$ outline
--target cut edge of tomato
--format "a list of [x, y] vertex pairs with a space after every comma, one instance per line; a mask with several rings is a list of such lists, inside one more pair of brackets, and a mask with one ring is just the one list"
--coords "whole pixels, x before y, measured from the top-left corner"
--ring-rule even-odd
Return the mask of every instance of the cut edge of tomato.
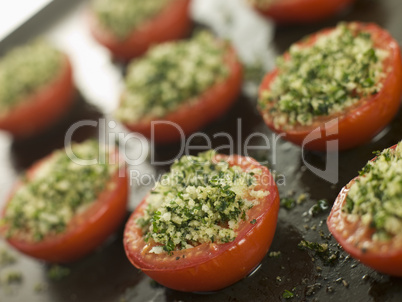
[[25, 100], [13, 108], [5, 115], [0, 117], [0, 129], [11, 133], [15, 138], [20, 139], [34, 135], [42, 131], [57, 121], [63, 115], [64, 111], [70, 107], [74, 100], [74, 94], [75, 90], [73, 80], [73, 76], [71, 63], [67, 55], [63, 54], [63, 63], [59, 73], [53, 80], [39, 88], [28, 96]]
[[[231, 249], [233, 246], [237, 245], [255, 229], [260, 228], [262, 224], [262, 218], [267, 215], [271, 211], [279, 211], [279, 203], [273, 203], [266, 209], [268, 210], [253, 219], [256, 219], [256, 223], [252, 225], [249, 221], [242, 222], [238, 230], [240, 232], [245, 232], [242, 238], [238, 237], [232, 242], [222, 244], [210, 243], [205, 243], [190, 249], [175, 251], [170, 255], [163, 255], [163, 258], [167, 256], [172, 258], [181, 257], [190, 251], [191, 253], [195, 252], [196, 253], [214, 251], [214, 258], [215, 258]], [[150, 271], [154, 272], [172, 270], [171, 263], [169, 266], [157, 268], [149, 265], [143, 261], [134, 262], [130, 260], [135, 267], [145, 272]], [[175, 265], [175, 269], [185, 269], [200, 265], [213, 259], [207, 255], [201, 258], [196, 262], [187, 262], [183, 265]], [[134, 224], [135, 220], [134, 217], [138, 218], [138, 216], [133, 216], [129, 218], [130, 224]], [[132, 230], [133, 226], [131, 225], [126, 228], [128, 231]], [[274, 198], [279, 197], [279, 193], [276, 193]], [[128, 245], [130, 242], [124, 243]], [[267, 196], [266, 199], [270, 199]], [[134, 228], [138, 228], [135, 225]], [[158, 258], [160, 256], [154, 256]], [[256, 265], [262, 260], [261, 259]]]
[[[124, 243], [130, 262], [137, 268], [145, 272], [160, 272], [172, 270], [172, 262], [176, 270], [182, 270], [201, 265], [205, 263], [213, 260], [224, 253], [229, 251], [243, 242], [245, 238], [249, 237], [253, 230], [263, 227], [263, 218], [274, 213], [277, 220], [279, 208], [279, 193], [272, 176], [267, 168], [259, 164], [254, 159], [248, 158], [244, 158], [238, 165], [244, 165], [245, 160], [252, 166], [262, 168], [264, 176], [268, 176], [270, 183], [268, 190], [270, 194], [260, 200], [265, 200], [261, 205], [269, 204], [268, 208], [263, 208], [265, 211], [254, 217], [258, 221], [252, 225], [248, 220], [242, 222], [237, 230], [238, 233], [242, 233], [242, 236], [237, 236], [235, 240], [229, 243], [220, 244], [210, 243], [201, 244], [193, 248], [176, 251], [171, 256], [171, 261], [164, 267], [157, 267], [148, 264], [143, 261], [142, 256], [140, 260], [132, 250], [130, 244], [132, 244], [131, 238], [125, 238]], [[129, 219], [125, 230], [125, 234], [129, 233], [136, 229], [138, 235], [141, 232], [135, 221], [141, 214], [137, 216], [137, 211], [141, 211], [146, 208], [145, 197], [139, 206], [133, 213]], [[202, 257], [196, 262], [192, 261], [188, 262], [180, 260], [182, 262], [187, 262], [183, 265], [179, 265], [174, 259], [185, 255], [190, 251], [191, 254], [196, 253], [213, 251], [215, 255], [211, 258], [209, 254]], [[228, 159], [227, 156], [218, 155], [215, 159]], [[162, 259], [166, 257], [164, 253], [162, 256], [156, 255], [153, 257]], [[262, 256], [250, 271], [258, 265], [263, 258]], [[271, 238], [264, 256], [268, 250], [272, 240]], [[142, 241], [142, 234], [138, 240]], [[131, 256], [136, 259], [136, 262], [130, 257]], [[245, 171], [251, 167], [246, 167]], [[276, 219], [275, 221], [275, 229], [276, 227]], [[273, 230], [272, 237], [275, 232]]]
[[296, 24], [307, 24], [323, 20], [327, 18], [338, 14], [350, 6], [355, 0], [331, 0], [327, 1], [315, 0], [305, 0], [301, 1], [289, 0], [287, 1], [276, 1], [267, 8], [261, 8], [254, 5], [255, 10], [264, 16], [266, 16], [272, 19], [277, 23], [281, 25]]
[[[189, 10], [191, 0], [176, 0], [169, 4], [158, 14], [143, 24], [133, 30], [126, 38], [122, 39], [117, 38], [112, 32], [100, 24], [95, 15], [91, 10], [87, 10], [87, 17], [91, 33], [96, 40], [107, 48], [116, 58], [128, 61], [143, 54], [154, 44], [180, 39], [185, 37], [190, 31], [192, 23]], [[155, 29], [155, 23], [157, 24]]]
[[[330, 214], [327, 219], [327, 225], [329, 230], [336, 240], [346, 252], [364, 264], [375, 269], [380, 272], [396, 276], [402, 276], [402, 246], [402, 238], [397, 238], [396, 244], [394, 240], [373, 242], [371, 238], [375, 231], [373, 228], [369, 228], [362, 223], [360, 219], [352, 222], [347, 220], [347, 215], [342, 210], [346, 202], [346, 198], [350, 188], [360, 176], [358, 176], [349, 182], [346, 186], [342, 188], [335, 201]], [[395, 145], [388, 149], [396, 149]], [[371, 161], [373, 161], [378, 157], [374, 157]]]
[[[178, 107], [174, 112], [167, 113], [163, 118], [149, 119], [144, 119], [134, 123], [128, 122], [123, 122], [124, 126], [131, 131], [140, 133], [149, 139], [153, 138], [155, 142], [163, 144], [180, 140], [182, 134], [175, 128], [166, 128], [164, 124], [166, 122], [173, 123], [179, 125], [184, 135], [188, 135], [206, 126], [211, 122], [218, 118], [225, 113], [236, 100], [240, 92], [243, 74], [241, 65], [234, 49], [230, 47], [225, 57], [225, 61], [229, 68], [229, 75], [224, 79], [214, 84], [200, 95], [195, 102], [185, 102]], [[154, 125], [154, 134], [152, 137], [152, 122], [162, 123], [162, 125], [158, 124]], [[216, 101], [218, 98], [219, 102]]]
[[[124, 163], [111, 176], [103, 191], [99, 194], [97, 199], [85, 211], [74, 216], [63, 233], [51, 235], [46, 237], [42, 240], [37, 242], [18, 238], [18, 235], [9, 237], [4, 235], [7, 231], [7, 225], [3, 225], [0, 230], [2, 235], [8, 243], [21, 252], [32, 257], [49, 262], [69, 263], [77, 260], [89, 254], [104, 242], [116, 229], [121, 224], [127, 212], [128, 192], [128, 186], [126, 166]], [[44, 163], [51, 158], [52, 154], [50, 154], [33, 165], [27, 172], [27, 176], [33, 176], [36, 170]], [[22, 185], [21, 181], [18, 181], [11, 192], [7, 202], [2, 211], [4, 217], [8, 204], [18, 188]], [[120, 163], [123, 159], [116, 149], [111, 156], [119, 158]], [[115, 214], [110, 219], [110, 213]], [[93, 232], [87, 233], [91, 228]]]
[[[384, 62], [385, 69], [390, 69], [387, 76], [383, 81], [383, 88], [374, 96], [361, 99], [350, 107], [341, 112], [333, 114], [329, 116], [320, 116], [316, 117], [312, 125], [303, 126], [297, 125], [289, 129], [282, 127], [275, 127], [268, 112], [269, 108], [263, 110], [258, 108], [267, 126], [276, 133], [286, 133], [284, 138], [293, 143], [304, 147], [305, 149], [323, 151], [327, 150], [327, 140], [314, 140], [303, 146], [303, 144], [305, 137], [316, 129], [319, 133], [320, 137], [326, 138], [329, 133], [333, 135], [327, 139], [332, 140], [337, 137], [339, 141], [338, 150], [346, 150], [368, 142], [377, 134], [388, 125], [396, 115], [401, 105], [402, 86], [397, 83], [402, 82], [402, 67], [401, 52], [398, 44], [389, 33], [373, 23], [369, 23], [351, 22], [358, 25], [359, 30], [368, 31], [375, 37], [374, 41], [375, 45], [385, 47], [391, 53]], [[280, 70], [276, 68], [265, 76], [260, 86], [259, 94], [266, 90], [275, 79]], [[320, 36], [327, 34], [335, 28], [327, 28], [308, 36], [307, 39], [295, 43], [299, 45], [311, 45]], [[367, 124], [368, 132], [364, 133], [358, 130], [361, 123]], [[285, 57], [289, 54], [285, 52]], [[361, 114], [364, 111], [365, 115]]]
[[[124, 235], [124, 245], [127, 256], [133, 265], [164, 286], [177, 290], [187, 292], [207, 292], [219, 290], [240, 281], [255, 269], [267, 253], [274, 237], [279, 209], [279, 192], [272, 176], [267, 168], [260, 165], [255, 160], [238, 156], [229, 156], [218, 155], [216, 159], [235, 159], [235, 162], [242, 166], [246, 160], [248, 165], [244, 169], [249, 168], [254, 165], [264, 168], [264, 172], [271, 183], [268, 184], [269, 195], [260, 199], [270, 204], [261, 203], [259, 208], [254, 207], [249, 211], [263, 211], [262, 215], [256, 215], [257, 223], [252, 225], [247, 221], [243, 224], [249, 230], [244, 230], [244, 234], [239, 234], [234, 242], [228, 243], [221, 247], [216, 244], [203, 244], [199, 246], [207, 250], [211, 247], [218, 250], [210, 250], [205, 257], [202, 253], [203, 262], [190, 259], [191, 265], [178, 266], [174, 259], [181, 261], [185, 259], [176, 258], [176, 251], [170, 260], [171, 264], [170, 268], [165, 265], [162, 269], [158, 268], [158, 264], [146, 268], [136, 265], [137, 256], [145, 244], [140, 231], [133, 218], [138, 208], [134, 212], [128, 221]], [[132, 246], [136, 235], [131, 232], [131, 226], [137, 231], [138, 241], [141, 241], [140, 245]], [[237, 266], [232, 264], [240, 258]], [[145, 198], [140, 206], [145, 207]], [[253, 219], [252, 214], [248, 219]], [[180, 252], [185, 253], [186, 249]]]

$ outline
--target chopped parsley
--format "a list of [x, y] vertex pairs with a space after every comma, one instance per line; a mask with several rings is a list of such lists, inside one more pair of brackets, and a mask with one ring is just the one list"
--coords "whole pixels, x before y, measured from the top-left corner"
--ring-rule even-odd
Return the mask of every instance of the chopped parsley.
[[339, 258], [339, 251], [335, 251], [329, 248], [329, 247], [328, 243], [324, 243], [312, 242], [305, 240], [301, 240], [297, 246], [301, 249], [313, 251], [315, 254], [323, 260], [323, 264], [331, 266], [334, 265]]
[[284, 128], [291, 128], [295, 125], [311, 125], [317, 116], [326, 116], [337, 113], [358, 102], [361, 98], [376, 94], [382, 87], [382, 81], [386, 72], [383, 68], [383, 62], [389, 53], [385, 50], [375, 47], [370, 33], [359, 31], [354, 23], [340, 23], [333, 31], [328, 34], [320, 36], [312, 46], [307, 47], [294, 44], [290, 49], [287, 57], [278, 57], [277, 64], [279, 73], [272, 82], [268, 90], [263, 91], [259, 100], [259, 107], [273, 120], [274, 126]]
[[323, 200], [319, 200], [309, 209], [308, 213], [312, 216], [316, 216], [328, 210], [329, 208], [328, 202], [326, 200], [322, 199]]
[[281, 198], [280, 203], [281, 207], [285, 208], [285, 209], [289, 210], [295, 207], [296, 205], [296, 200], [292, 197], [283, 197], [285, 198]]
[[228, 75], [228, 69], [224, 61], [224, 57], [226, 50], [226, 44], [218, 42], [209, 32], [200, 32], [192, 40], [166, 43], [154, 47], [143, 57], [132, 62], [129, 66], [125, 82], [126, 89], [122, 97], [121, 104], [116, 113], [117, 118], [123, 121], [131, 122], [146, 118], [159, 118], [172, 111], [185, 102], [191, 102], [203, 92]]
[[23, 279], [23, 276], [21, 272], [16, 270], [12, 270], [10, 271], [2, 272], [0, 279], [0, 283], [3, 284], [9, 285], [13, 283], [21, 283]]
[[386, 240], [396, 236], [402, 236], [402, 142], [399, 142], [395, 149], [387, 149], [381, 152], [374, 161], [369, 161], [363, 169], [363, 173], [351, 186], [344, 206], [343, 211], [348, 214], [348, 219], [352, 221], [360, 219], [362, 223], [375, 230], [373, 237], [374, 240]]
[[268, 253], [268, 256], [272, 258], [279, 258], [281, 255], [281, 251], [272, 251]]
[[286, 299], [290, 299], [294, 297], [294, 293], [288, 290], [285, 290], [282, 295], [283, 298]]
[[62, 54], [43, 41], [37, 40], [26, 45], [15, 48], [8, 52], [4, 57], [0, 58], [0, 116], [6, 113], [17, 105], [26, 100], [26, 98], [48, 83], [53, 80], [60, 70], [62, 66]]
[[[29, 241], [39, 241], [48, 235], [62, 233], [67, 227], [71, 219], [78, 213], [84, 210], [96, 200], [99, 193], [105, 189], [105, 185], [117, 167], [106, 163], [84, 165], [76, 163], [69, 158], [64, 150], [59, 150], [54, 152], [52, 156], [38, 168], [33, 176], [23, 178], [22, 183], [13, 196], [8, 205], [1, 223], [7, 226], [7, 236], [16, 235]], [[73, 152], [80, 160], [98, 158], [100, 153], [104, 151], [108, 154], [107, 150], [103, 150], [95, 140], [89, 140], [83, 143], [71, 145]]]
[[0, 250], [0, 268], [16, 263], [17, 259], [15, 255], [9, 252], [10, 251], [6, 249], [1, 247]]
[[308, 249], [318, 253], [324, 253], [328, 251], [328, 244], [324, 243], [320, 244], [316, 242], [311, 242], [306, 240], [302, 240], [298, 245], [299, 248], [304, 249]]
[[186, 156], [173, 164], [169, 173], [164, 174], [151, 193], [147, 198], [147, 207], [142, 217], [137, 219], [137, 224], [142, 228], [145, 240], [153, 242], [154, 246], [149, 252], [159, 254], [165, 252], [171, 253], [176, 250], [191, 248], [199, 244], [212, 242], [219, 244], [231, 242], [236, 238], [236, 231], [241, 221], [249, 221], [247, 211], [259, 203], [259, 199], [268, 195], [269, 191], [255, 190], [256, 185], [255, 176], [263, 172], [259, 169], [244, 172], [240, 167], [230, 165], [224, 161], [214, 162], [215, 151], [207, 151], [196, 157]]
[[92, 8], [100, 24], [111, 32], [120, 39], [124, 39], [134, 30], [139, 26], [160, 13], [169, 3], [176, 0], [98, 0], [94, 0], [92, 3]]
[[47, 273], [47, 277], [51, 280], [57, 281], [61, 280], [66, 277], [70, 275], [70, 271], [71, 272], [69, 268], [58, 265], [53, 265], [48, 269]]

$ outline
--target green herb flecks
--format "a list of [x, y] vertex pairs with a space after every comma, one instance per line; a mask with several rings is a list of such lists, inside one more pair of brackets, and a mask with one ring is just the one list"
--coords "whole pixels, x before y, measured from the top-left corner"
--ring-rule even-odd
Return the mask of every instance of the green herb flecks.
[[282, 295], [283, 298], [286, 299], [290, 299], [294, 297], [294, 293], [288, 290], [285, 290]]
[[328, 244], [324, 243], [320, 244], [315, 242], [311, 242], [304, 240], [302, 240], [298, 245], [299, 248], [306, 248], [315, 252], [319, 253], [323, 253], [327, 252], [328, 248]]
[[360, 32], [355, 23], [341, 23], [329, 34], [320, 36], [312, 47], [306, 47], [295, 44], [289, 50], [289, 57], [281, 57], [277, 59], [278, 75], [271, 84], [268, 90], [263, 91], [259, 100], [259, 107], [271, 117], [276, 127], [290, 128], [296, 125], [310, 125], [316, 116], [325, 116], [342, 111], [345, 108], [354, 104], [360, 99], [377, 93], [382, 88], [382, 81], [387, 71], [383, 69], [383, 62], [388, 52], [375, 46], [370, 33]]
[[106, 152], [104, 158], [108, 159], [107, 150], [103, 150], [95, 140], [89, 140], [83, 143], [72, 145], [72, 150], [77, 160], [88, 160], [99, 159], [99, 164], [87, 164], [76, 162], [67, 155], [65, 150], [55, 151], [50, 159], [39, 167], [33, 176], [25, 177], [22, 184], [17, 190], [8, 205], [2, 223], [8, 227], [7, 236], [15, 235], [22, 236], [28, 240], [39, 241], [49, 234], [55, 234], [63, 232], [74, 215], [83, 210], [96, 200], [100, 192], [105, 189], [105, 185], [113, 172], [117, 169], [117, 165], [110, 165], [108, 161], [100, 164], [99, 152]]
[[17, 259], [16, 256], [7, 249], [2, 247], [0, 247], [0, 268], [16, 263]]
[[47, 274], [48, 278], [54, 281], [58, 281], [70, 275], [70, 271], [71, 272], [69, 268], [58, 265], [53, 265], [48, 269]]
[[334, 251], [330, 249], [327, 243], [325, 243], [311, 242], [306, 240], [302, 240], [297, 246], [301, 249], [305, 249], [313, 251], [316, 255], [322, 259], [324, 264], [327, 265], [333, 265], [338, 258], [339, 254], [339, 251]]
[[21, 283], [23, 279], [23, 275], [22, 275], [21, 271], [15, 270], [9, 270], [11, 271], [6, 271], [2, 272], [0, 282], [2, 284], [10, 285], [16, 283]]
[[329, 208], [328, 202], [326, 200], [322, 199], [323, 200], [318, 200], [308, 211], [311, 216], [316, 216], [320, 214], [321, 213], [325, 212], [330, 209]]
[[229, 71], [224, 61], [224, 55], [227, 49], [225, 43], [219, 43], [209, 32], [200, 32], [192, 40], [161, 44], [153, 48], [143, 57], [134, 61], [129, 65], [125, 83], [126, 88], [121, 100], [121, 104], [116, 113], [117, 118], [126, 122], [133, 122], [143, 119], [161, 118], [168, 113], [172, 112], [185, 102], [192, 102], [203, 92], [227, 76]]
[[163, 175], [153, 191], [147, 198], [148, 205], [143, 217], [137, 219], [137, 223], [143, 230], [146, 242], [152, 241], [155, 245], [150, 252], [158, 254], [165, 252], [170, 254], [177, 249], [191, 248], [201, 243], [212, 242], [219, 244], [231, 242], [236, 238], [236, 230], [241, 222], [248, 221], [252, 223], [257, 220], [248, 220], [247, 211], [259, 203], [259, 199], [268, 195], [268, 191], [254, 189], [256, 185], [255, 176], [262, 172], [259, 168], [246, 172], [236, 166], [230, 166], [226, 161], [214, 161], [215, 152], [208, 151], [196, 157], [190, 156], [183, 157], [172, 165], [170, 172]]
[[387, 240], [395, 236], [402, 234], [402, 142], [400, 142], [395, 149], [387, 149], [379, 153], [376, 153], [377, 157], [374, 161], [369, 161], [360, 173], [360, 177], [356, 179], [350, 188], [343, 211], [348, 214], [348, 219], [354, 221], [361, 218], [362, 223], [376, 230], [372, 238], [376, 240]]
[[296, 205], [296, 200], [292, 197], [283, 197], [285, 198], [281, 198], [280, 203], [281, 207], [285, 208], [285, 209], [289, 210], [295, 207]]
[[27, 97], [36, 92], [42, 87], [55, 79], [62, 66], [62, 54], [43, 41], [39, 40], [16, 48], [7, 53], [4, 57], [0, 58], [0, 115], [5, 114], [10, 110], [22, 102], [26, 100]]
[[110, 31], [117, 37], [121, 39], [125, 38], [134, 30], [139, 26], [143, 24], [159, 13], [171, 2], [177, 0], [98, 0], [94, 0], [92, 3], [92, 8], [100, 24]]

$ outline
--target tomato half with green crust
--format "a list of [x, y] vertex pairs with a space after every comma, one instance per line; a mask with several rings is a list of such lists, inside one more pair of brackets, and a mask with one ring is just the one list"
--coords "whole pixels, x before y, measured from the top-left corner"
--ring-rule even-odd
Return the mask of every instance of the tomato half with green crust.
[[[337, 197], [327, 220], [327, 224], [330, 231], [334, 237], [344, 249], [350, 255], [364, 264], [380, 272], [395, 276], [402, 277], [402, 241], [400, 231], [402, 229], [394, 230], [400, 233], [386, 239], [373, 239], [377, 230], [374, 225], [375, 221], [370, 224], [364, 223], [362, 215], [357, 219], [348, 219], [348, 214], [345, 209], [350, 191], [353, 185], [355, 185], [356, 181], [367, 175], [362, 174], [351, 181], [342, 189]], [[383, 183], [382, 188], [388, 189], [389, 183]], [[395, 210], [395, 208], [388, 212], [392, 216]], [[390, 148], [390, 150], [396, 150], [396, 145]], [[371, 162], [375, 161], [379, 157], [375, 157]], [[399, 193], [400, 191], [400, 182], [399, 184]]]
[[255, 9], [262, 14], [271, 18], [276, 22], [282, 24], [289, 24], [310, 23], [323, 20], [340, 12], [349, 6], [355, 0], [329, 0], [325, 1], [317, 0], [269, 0], [265, 1], [261, 0], [253, 0], [251, 2]]
[[163, 10], [154, 17], [132, 30], [127, 37], [121, 39], [101, 24], [93, 12], [89, 12], [89, 22], [90, 30], [93, 36], [99, 43], [103, 45], [117, 58], [126, 61], [143, 54], [153, 45], [168, 41], [184, 38], [190, 31], [192, 22], [191, 22], [189, 10], [190, 0], [173, 0]]
[[[382, 68], [386, 75], [373, 85], [380, 87], [377, 91], [368, 95], [359, 95], [358, 101], [338, 112], [326, 115], [316, 115], [310, 125], [304, 125], [300, 124], [280, 126], [274, 124], [275, 113], [270, 112], [276, 101], [270, 102], [265, 109], [259, 106], [259, 110], [269, 128], [278, 133], [285, 133], [284, 139], [308, 149], [315, 150], [326, 150], [328, 141], [338, 140], [338, 146], [339, 150], [352, 148], [368, 142], [377, 134], [387, 126], [397, 113], [401, 103], [402, 87], [402, 65], [400, 48], [398, 44], [387, 31], [372, 23], [364, 23], [354, 22], [347, 25], [353, 27], [357, 34], [370, 34], [374, 46], [385, 50], [388, 54], [383, 60]], [[298, 48], [308, 48], [314, 45], [317, 40], [332, 33], [336, 28], [330, 28], [318, 32], [297, 43]], [[281, 71], [276, 68], [265, 76], [260, 87], [260, 96], [266, 91], [271, 91], [273, 83]], [[284, 60], [290, 60], [289, 52], [284, 55]]]
[[251, 158], [234, 155], [230, 157], [223, 155], [215, 155], [215, 161], [223, 160], [228, 162], [230, 166], [238, 166], [245, 172], [258, 168], [263, 171], [257, 178], [256, 190], [264, 189], [270, 193], [258, 199], [259, 203], [247, 211], [248, 219], [240, 222], [237, 231], [237, 237], [232, 241], [227, 243], [205, 242], [191, 248], [175, 250], [171, 253], [153, 254], [148, 252], [154, 247], [151, 242], [145, 243], [142, 230], [137, 223], [137, 219], [142, 218], [147, 207], [146, 198], [140, 203], [127, 222], [124, 234], [124, 245], [127, 256], [133, 265], [162, 285], [176, 290], [190, 292], [215, 291], [231, 285], [245, 277], [258, 265], [269, 250], [275, 231], [279, 207], [279, 193], [273, 178], [268, 169]]
[[[66, 263], [75, 261], [87, 255], [101, 244], [117, 229], [124, 219], [127, 212], [128, 192], [128, 185], [127, 174], [125, 165], [121, 165], [110, 177], [108, 181], [104, 185], [103, 190], [97, 195], [97, 199], [82, 211], [75, 214], [70, 221], [63, 232], [48, 234], [42, 239], [37, 241], [27, 238], [19, 233], [8, 235], [9, 224], [2, 222], [1, 231], [8, 243], [21, 252], [32, 257], [53, 263]], [[25, 176], [29, 181], [51, 160], [52, 154], [33, 165], [26, 173]], [[19, 188], [24, 184], [20, 181], [15, 186], [2, 215], [4, 219], [11, 200]], [[110, 153], [110, 160], [123, 162], [116, 150]], [[70, 187], [69, 190], [74, 190], [74, 187]]]
[[16, 138], [24, 138], [38, 133], [44, 130], [57, 121], [66, 111], [70, 107], [74, 100], [75, 87], [73, 82], [72, 69], [70, 61], [68, 57], [64, 54], [63, 64], [57, 76], [47, 84], [39, 88], [28, 96], [4, 115], [0, 115], [0, 129], [10, 132]]
[[175, 111], [167, 113], [164, 117], [152, 119], [146, 118], [133, 123], [127, 122], [122, 122], [129, 130], [140, 133], [146, 137], [158, 143], [168, 143], [181, 140], [182, 135], [189, 135], [205, 126], [225, 113], [235, 101], [240, 93], [242, 82], [242, 67], [234, 50], [229, 48], [225, 56], [224, 62], [227, 66], [229, 70], [228, 76], [214, 84], [190, 102], [184, 101]]

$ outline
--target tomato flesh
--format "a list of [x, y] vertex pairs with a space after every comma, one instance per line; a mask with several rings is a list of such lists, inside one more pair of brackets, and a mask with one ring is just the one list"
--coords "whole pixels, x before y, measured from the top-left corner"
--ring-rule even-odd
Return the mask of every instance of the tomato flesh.
[[265, 9], [256, 7], [257, 11], [264, 15], [270, 17], [278, 23], [285, 24], [310, 23], [325, 19], [340, 12], [351, 4], [355, 0], [328, 0], [324, 1], [320, 0], [280, 0], [274, 2]]
[[[364, 264], [376, 270], [386, 274], [402, 277], [402, 239], [400, 237], [394, 237], [387, 241], [373, 241], [372, 236], [375, 230], [366, 226], [359, 220], [352, 222], [347, 219], [347, 215], [342, 210], [345, 203], [348, 192], [356, 179], [354, 179], [343, 188], [336, 199], [330, 214], [327, 220], [327, 224], [330, 231], [334, 237], [340, 244], [350, 255]], [[390, 147], [395, 148], [396, 146]]]
[[[371, 23], [366, 24], [357, 22], [356, 24], [359, 31], [367, 32], [371, 34], [375, 46], [382, 48], [388, 51], [389, 55], [384, 62], [384, 70], [388, 71], [387, 75], [382, 81], [382, 89], [374, 95], [362, 98], [355, 104], [346, 108], [341, 112], [326, 116], [320, 116], [316, 117], [312, 125], [305, 126], [297, 125], [292, 128], [286, 129], [281, 128], [274, 125], [272, 117], [267, 110], [260, 110], [265, 122], [269, 128], [278, 133], [285, 133], [285, 139], [310, 150], [326, 150], [328, 141], [338, 140], [338, 146], [339, 150], [343, 150], [352, 148], [368, 142], [388, 124], [396, 115], [400, 106], [402, 91], [402, 64], [400, 48], [398, 44], [390, 35], [390, 34], [376, 25]], [[264, 90], [269, 90], [272, 83], [278, 74], [279, 70], [275, 69], [265, 76], [260, 87], [260, 94]], [[307, 40], [297, 43], [302, 47], [307, 47], [311, 45], [321, 36], [327, 35], [334, 29], [325, 29], [311, 36]], [[317, 138], [304, 145], [306, 137], [316, 128], [318, 132]]]
[[[180, 140], [182, 136], [180, 130], [171, 124], [167, 123], [172, 123], [178, 126], [183, 131], [183, 135], [188, 135], [200, 129], [226, 112], [226, 111], [236, 99], [241, 89], [242, 79], [242, 67], [238, 60], [234, 50], [230, 49], [225, 58], [225, 62], [229, 69], [229, 75], [224, 79], [214, 85], [197, 97], [197, 100], [190, 103], [184, 103], [175, 111], [167, 114], [165, 117], [152, 120], [141, 120], [135, 123], [123, 123], [129, 130], [140, 133], [146, 137], [158, 143], [168, 143]], [[157, 122], [154, 124], [151, 122]]]
[[[252, 159], [239, 156], [228, 157], [223, 155], [217, 155], [217, 159], [228, 160], [229, 164], [240, 166], [244, 171], [255, 168], [261, 168], [263, 172], [262, 176], [257, 180], [260, 184], [256, 189], [264, 188], [269, 191], [269, 195], [260, 199], [260, 203], [248, 211], [249, 220], [240, 222], [236, 239], [232, 242], [223, 244], [209, 243], [201, 244], [193, 248], [176, 251], [172, 255], [147, 253], [152, 247], [144, 241], [142, 231], [136, 223], [137, 218], [141, 217], [146, 207], [146, 199], [144, 199], [133, 213], [127, 222], [124, 234], [124, 245], [127, 256], [133, 265], [164, 286], [177, 290], [190, 292], [211, 291], [219, 290], [236, 282], [249, 274], [260, 262], [269, 250], [275, 231], [279, 207], [279, 193], [273, 178], [267, 168], [262, 166]], [[249, 222], [256, 218], [255, 225]]]
[[89, 24], [92, 35], [99, 43], [103, 45], [117, 58], [126, 61], [143, 54], [153, 45], [168, 41], [175, 40], [185, 37], [189, 32], [191, 28], [191, 21], [189, 11], [190, 0], [174, 0], [166, 8], [155, 17], [131, 32], [128, 37], [122, 40], [118, 38], [112, 33], [101, 25], [92, 12], [89, 13]]
[[[97, 200], [87, 209], [83, 212], [74, 216], [63, 233], [47, 236], [42, 240], [37, 242], [29, 241], [14, 236], [6, 238], [9, 243], [15, 248], [21, 252], [32, 257], [50, 262], [59, 263], [65, 263], [75, 261], [90, 253], [112, 234], [121, 223], [125, 216], [127, 211], [128, 181], [124, 165], [116, 171], [105, 186], [104, 191], [100, 193]], [[32, 177], [37, 169], [49, 159], [49, 156], [32, 166], [27, 172], [27, 177]], [[13, 192], [22, 184], [18, 183]], [[1, 230], [6, 233], [6, 228]]]
[[24, 138], [38, 133], [57, 121], [69, 107], [74, 100], [74, 85], [72, 75], [72, 68], [69, 59], [65, 55], [63, 66], [59, 74], [53, 81], [42, 87], [28, 97], [0, 119], [0, 129], [10, 132], [16, 138]]

